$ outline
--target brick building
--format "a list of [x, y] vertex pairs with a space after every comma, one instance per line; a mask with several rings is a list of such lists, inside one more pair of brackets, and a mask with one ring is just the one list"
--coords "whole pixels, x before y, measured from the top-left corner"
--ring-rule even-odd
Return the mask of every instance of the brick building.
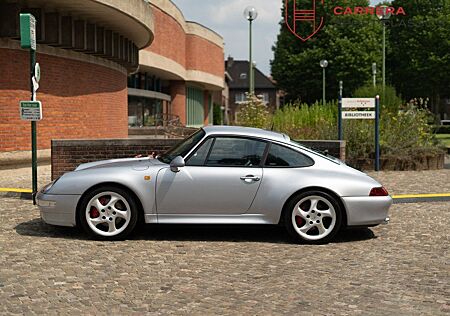
[[38, 149], [50, 148], [50, 139], [73, 139], [128, 138], [129, 127], [151, 126], [158, 115], [178, 117], [182, 124], [189, 126], [199, 126], [211, 123], [213, 98], [220, 98], [224, 84], [223, 43], [221, 36], [197, 23], [185, 21], [181, 11], [169, 0], [37, 0], [29, 1], [10, 0], [0, 2], [0, 99], [0, 151], [30, 150], [30, 123], [19, 120], [18, 101], [29, 99], [29, 52], [20, 48], [19, 13], [32, 13], [37, 19], [37, 60], [40, 64], [42, 73], [37, 99], [42, 101], [44, 119], [38, 123]]

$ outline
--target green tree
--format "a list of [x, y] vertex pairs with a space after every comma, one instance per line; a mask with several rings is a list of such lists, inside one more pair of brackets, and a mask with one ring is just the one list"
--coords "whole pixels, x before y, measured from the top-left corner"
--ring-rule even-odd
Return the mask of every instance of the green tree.
[[390, 40], [392, 48], [391, 53], [388, 59], [392, 77], [391, 81], [402, 95], [408, 99], [415, 97], [430, 97], [435, 112], [439, 103], [440, 97], [449, 96], [450, 82], [450, 1], [446, 0], [393, 0], [393, 6], [403, 6], [407, 15], [392, 17], [388, 25], [390, 29]]
[[[305, 42], [301, 41], [290, 32], [283, 20], [280, 24], [280, 31], [276, 44], [273, 48], [274, 52], [274, 59], [272, 63], [272, 74], [279, 87], [287, 91], [289, 100], [297, 99], [310, 103], [322, 98], [322, 71], [319, 65], [320, 59], [326, 59], [330, 62], [327, 71], [327, 98], [337, 98], [339, 80], [344, 81], [344, 92], [348, 97], [351, 92], [371, 80], [371, 69], [373, 61], [381, 66], [382, 50], [382, 26], [375, 15], [343, 15], [335, 16], [333, 10], [335, 6], [349, 7], [360, 6], [365, 7], [369, 5], [369, 0], [337, 0], [335, 1], [326, 1], [323, 12], [325, 21], [324, 26], [315, 36]], [[311, 0], [298, 0], [298, 8], [311, 6]], [[284, 18], [284, 4], [282, 12]]]

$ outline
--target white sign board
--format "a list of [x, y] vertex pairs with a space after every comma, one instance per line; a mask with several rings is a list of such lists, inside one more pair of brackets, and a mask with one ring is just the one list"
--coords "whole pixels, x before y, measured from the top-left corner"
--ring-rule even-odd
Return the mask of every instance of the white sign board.
[[375, 108], [375, 98], [343, 98], [342, 101], [342, 108]]
[[42, 105], [40, 101], [20, 101], [20, 116], [22, 120], [31, 121], [37, 121], [42, 120]]
[[342, 119], [375, 119], [375, 111], [343, 111], [342, 114]]
[[36, 21], [34, 17], [35, 16], [31, 16], [30, 23], [30, 45], [32, 50], [36, 50]]

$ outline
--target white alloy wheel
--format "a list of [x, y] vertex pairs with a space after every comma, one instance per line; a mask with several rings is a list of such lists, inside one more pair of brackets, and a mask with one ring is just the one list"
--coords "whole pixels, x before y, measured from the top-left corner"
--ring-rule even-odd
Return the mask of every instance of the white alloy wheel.
[[291, 218], [293, 228], [300, 237], [308, 241], [315, 241], [323, 239], [329, 235], [332, 232], [336, 225], [337, 215], [334, 207], [328, 199], [324, 197], [316, 195], [310, 195], [301, 199], [294, 207]]
[[87, 204], [85, 211], [85, 218], [89, 227], [95, 234], [106, 237], [117, 236], [125, 230], [129, 224], [131, 219], [131, 209], [129, 204], [123, 196], [116, 192], [107, 191], [96, 194]]

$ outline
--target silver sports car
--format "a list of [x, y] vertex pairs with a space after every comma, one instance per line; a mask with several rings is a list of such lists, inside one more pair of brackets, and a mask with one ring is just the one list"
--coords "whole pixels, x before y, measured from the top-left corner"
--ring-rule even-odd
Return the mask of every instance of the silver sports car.
[[82, 164], [77, 168], [42, 188], [37, 197], [42, 219], [49, 224], [64, 226], [82, 226], [91, 237], [106, 239], [122, 239], [133, 231], [139, 221], [147, 223], [184, 224], [283, 224], [294, 240], [312, 243], [322, 243], [330, 241], [342, 227], [361, 226], [374, 226], [388, 221], [387, 213], [393, 201], [384, 187], [369, 176], [346, 165], [337, 159], [319, 153], [290, 140], [286, 135], [253, 128], [213, 126], [201, 129], [167, 152], [155, 158], [133, 158], [109, 160]]

